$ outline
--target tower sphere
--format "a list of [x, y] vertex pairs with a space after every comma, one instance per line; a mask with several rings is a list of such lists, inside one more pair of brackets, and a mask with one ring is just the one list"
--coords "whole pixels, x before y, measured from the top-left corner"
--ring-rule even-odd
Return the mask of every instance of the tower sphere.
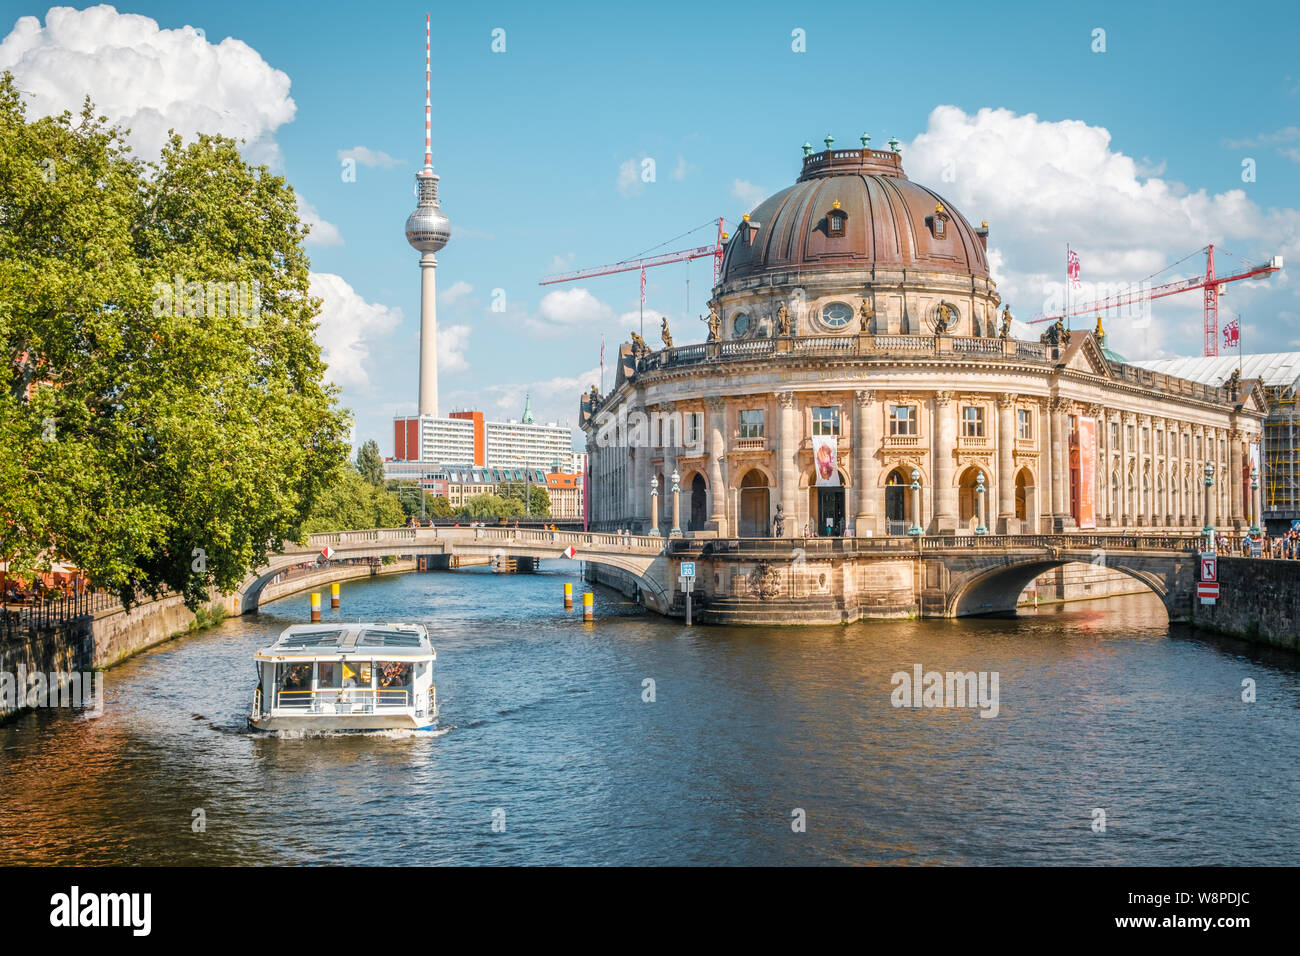
[[431, 172], [423, 171], [417, 174], [417, 185], [419, 192], [419, 201], [416, 209], [408, 216], [405, 226], [405, 236], [410, 245], [421, 252], [435, 252], [443, 248], [449, 240], [451, 233], [450, 221], [439, 207], [437, 191], [439, 177]]

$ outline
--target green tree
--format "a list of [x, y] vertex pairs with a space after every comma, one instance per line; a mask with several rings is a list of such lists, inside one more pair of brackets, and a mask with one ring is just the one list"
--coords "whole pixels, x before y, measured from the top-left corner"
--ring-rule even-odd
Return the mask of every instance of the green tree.
[[355, 468], [348, 466], [343, 469], [337, 481], [320, 496], [303, 526], [305, 533], [312, 533], [399, 527], [405, 523], [406, 516], [396, 495], [384, 488], [378, 488], [366, 481]]
[[522, 505], [525, 501], [526, 491], [531, 502], [530, 516], [537, 518], [550, 517], [550, 503], [549, 494], [545, 487], [534, 483], [518, 482], [502, 483], [498, 488], [498, 493], [503, 497], [517, 501]]
[[521, 517], [525, 514], [522, 500], [505, 498], [492, 494], [481, 494], [470, 498], [457, 510], [461, 517], [476, 519], [494, 519]]
[[[396, 479], [389, 479], [384, 484], [385, 489], [399, 498], [404, 513], [408, 516], [419, 516], [421, 512], [420, 498], [415, 492], [419, 486], [415, 481], [400, 481]], [[424, 496], [425, 517], [450, 517], [455, 513], [446, 499], [425, 491]]]
[[356, 468], [363, 478], [373, 485], [380, 486], [384, 484], [384, 471], [383, 462], [377, 442], [372, 439], [365, 442], [357, 452], [356, 461]]
[[0, 408], [0, 549], [16, 571], [31, 570], [54, 553], [84, 569], [96, 586], [115, 588], [127, 601], [168, 588], [182, 592], [192, 608], [208, 601], [208, 588], [232, 589], [283, 539], [300, 539], [304, 520], [346, 461], [348, 416], [339, 406], [313, 335], [320, 303], [312, 298], [297, 199], [283, 178], [245, 164], [233, 139], [204, 135], [187, 144], [173, 135], [156, 161], [142, 162], [88, 102], [79, 114], [28, 120], [11, 75], [0, 75], [0, 333], [8, 364]]

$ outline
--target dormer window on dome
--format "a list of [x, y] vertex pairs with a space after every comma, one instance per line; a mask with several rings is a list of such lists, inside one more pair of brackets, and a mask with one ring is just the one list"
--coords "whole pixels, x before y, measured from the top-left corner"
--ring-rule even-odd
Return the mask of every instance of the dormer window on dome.
[[935, 212], [926, 219], [933, 237], [939, 241], [946, 238], [950, 217], [942, 204], [937, 204], [935, 208]]
[[742, 222], [739, 231], [739, 238], [744, 245], [750, 246], [754, 243], [760, 224], [755, 222], [751, 221], [749, 214], [745, 214], [742, 218]]
[[848, 213], [840, 207], [840, 202], [836, 200], [827, 216], [827, 233], [830, 238], [844, 238]]

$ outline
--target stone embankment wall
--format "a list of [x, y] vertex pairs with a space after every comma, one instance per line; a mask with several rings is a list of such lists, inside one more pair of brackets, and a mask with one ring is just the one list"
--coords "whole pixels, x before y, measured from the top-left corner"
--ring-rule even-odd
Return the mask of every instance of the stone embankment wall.
[[1257, 643], [1300, 651], [1300, 561], [1222, 557], [1218, 559], [1219, 596], [1215, 605], [1203, 605], [1197, 600], [1193, 602], [1192, 622], [1196, 627], [1242, 638]]
[[[27, 673], [71, 673], [109, 668], [140, 652], [187, 632], [196, 621], [196, 614], [188, 609], [178, 595], [135, 605], [129, 612], [120, 609], [110, 609], [72, 621], [62, 627], [19, 639], [0, 642], [0, 674], [17, 674], [20, 668]], [[415, 560], [401, 560], [387, 565], [339, 565], [308, 574], [290, 577], [265, 587], [259, 596], [260, 605], [287, 595], [328, 585], [333, 582], [414, 571], [416, 566]], [[208, 608], [223, 608], [227, 616], [239, 616], [239, 601], [233, 598], [217, 597]], [[12, 715], [0, 698], [0, 721]], [[329, 608], [329, 593], [322, 594], [322, 607]], [[303, 621], [309, 620], [308, 610], [304, 608]]]

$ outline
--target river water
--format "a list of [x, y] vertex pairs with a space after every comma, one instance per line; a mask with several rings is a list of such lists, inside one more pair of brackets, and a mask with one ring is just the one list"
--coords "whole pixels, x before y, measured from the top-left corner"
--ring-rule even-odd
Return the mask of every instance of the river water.
[[[422, 620], [436, 646], [440, 727], [428, 733], [289, 738], [249, 734], [245, 726], [254, 682], [251, 656], [286, 626], [308, 620], [308, 594], [290, 596], [248, 616], [156, 648], [107, 673], [105, 712], [97, 720], [57, 709], [33, 712], [0, 729], [0, 863], [53, 864], [1090, 864], [1294, 864], [1300, 861], [1300, 673], [1295, 659], [1169, 626], [1155, 597], [1114, 598], [1006, 620], [908, 621], [802, 628], [693, 628], [644, 612], [614, 592], [597, 588], [595, 626], [562, 609], [562, 582], [578, 579], [558, 563], [538, 575], [496, 576], [484, 569], [397, 576], [343, 586], [343, 620]], [[891, 675], [923, 670], [997, 672], [998, 714], [984, 719], [977, 708], [893, 707]], [[1255, 681], [1257, 700], [1242, 702], [1245, 679]]]

